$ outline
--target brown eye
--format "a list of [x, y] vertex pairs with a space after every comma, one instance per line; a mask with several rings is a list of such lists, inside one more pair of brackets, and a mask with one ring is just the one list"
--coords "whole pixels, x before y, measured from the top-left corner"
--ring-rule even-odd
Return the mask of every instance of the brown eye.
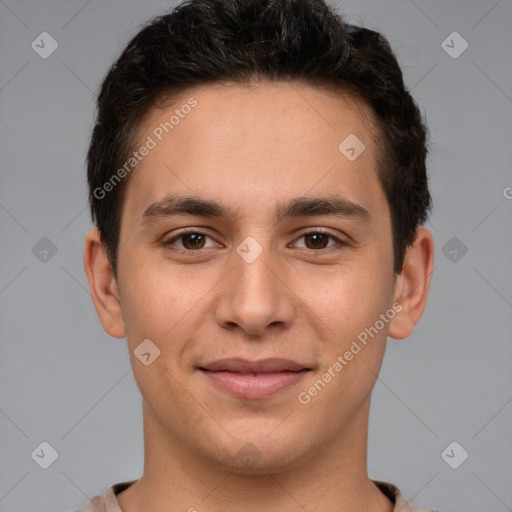
[[348, 244], [336, 236], [328, 232], [325, 232], [321, 230], [312, 230], [302, 234], [292, 246], [305, 250], [311, 251], [319, 255], [324, 255], [341, 250]]
[[[216, 245], [211, 237], [204, 233], [197, 231], [188, 231], [179, 233], [163, 241], [163, 246], [167, 248], [180, 250], [187, 252], [198, 252], [202, 250]], [[207, 246], [207, 239], [211, 239], [210, 246]]]
[[197, 233], [189, 233], [179, 237], [183, 240], [182, 245], [187, 249], [202, 249], [204, 245], [205, 237], [204, 235]]
[[323, 233], [307, 233], [309, 234], [303, 235], [306, 241], [311, 241], [310, 243], [306, 242], [307, 249], [324, 249], [327, 245], [329, 241], [330, 235]]

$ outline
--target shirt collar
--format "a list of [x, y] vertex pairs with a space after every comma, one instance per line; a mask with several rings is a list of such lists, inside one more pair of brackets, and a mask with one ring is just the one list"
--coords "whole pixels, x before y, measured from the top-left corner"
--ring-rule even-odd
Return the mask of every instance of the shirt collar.
[[[431, 509], [427, 509], [414, 506], [404, 497], [398, 487], [390, 483], [377, 480], [371, 480], [394, 504], [393, 512], [436, 512]], [[107, 489], [104, 504], [104, 511], [107, 512], [123, 512], [122, 511], [116, 498], [116, 496], [138, 480], [133, 480], [115, 484]], [[104, 512], [103, 510], [95, 505], [91, 510]]]

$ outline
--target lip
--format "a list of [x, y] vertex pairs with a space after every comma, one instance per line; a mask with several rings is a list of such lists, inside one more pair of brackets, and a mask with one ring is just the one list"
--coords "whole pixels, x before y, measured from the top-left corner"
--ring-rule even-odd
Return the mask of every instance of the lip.
[[285, 390], [297, 384], [312, 369], [289, 359], [272, 358], [256, 361], [251, 361], [241, 358], [232, 358], [215, 361], [204, 365], [198, 368], [216, 387], [232, 395], [242, 398], [252, 399], [268, 397]]
[[242, 358], [230, 358], [215, 361], [204, 364], [199, 368], [211, 371], [227, 371], [241, 373], [273, 373], [287, 371], [298, 371], [311, 368], [289, 359], [277, 358], [269, 358], [256, 361], [252, 361]]

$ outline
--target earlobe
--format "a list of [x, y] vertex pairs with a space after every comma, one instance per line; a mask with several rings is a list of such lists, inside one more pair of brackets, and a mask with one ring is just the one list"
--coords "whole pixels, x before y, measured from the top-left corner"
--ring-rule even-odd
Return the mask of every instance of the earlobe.
[[390, 337], [397, 339], [407, 338], [412, 332], [419, 321], [425, 308], [429, 292], [434, 260], [434, 246], [432, 234], [424, 226], [417, 229], [415, 242], [407, 249], [402, 270], [395, 283], [394, 301], [401, 305], [401, 309], [391, 322], [388, 333]]
[[112, 267], [108, 259], [105, 248], [101, 242], [101, 236], [97, 228], [93, 228], [86, 235], [84, 254], [84, 267], [88, 280], [92, 298], [94, 305], [103, 327], [107, 333], [116, 338], [122, 338], [126, 336], [126, 332], [122, 315], [120, 296], [116, 281], [115, 280]]

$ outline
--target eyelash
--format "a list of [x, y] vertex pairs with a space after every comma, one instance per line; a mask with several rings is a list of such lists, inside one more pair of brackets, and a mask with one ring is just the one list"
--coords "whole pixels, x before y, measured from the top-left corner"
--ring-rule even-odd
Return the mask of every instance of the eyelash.
[[[300, 248], [303, 250], [309, 252], [318, 253], [325, 255], [336, 252], [348, 244], [329, 232], [321, 229], [315, 229], [302, 233], [297, 240], [299, 240], [307, 235], [318, 234], [323, 234], [338, 243], [336, 245], [329, 248], [319, 249], [318, 250], [314, 249]], [[166, 248], [173, 246], [174, 242], [188, 235], [193, 234], [201, 235], [213, 239], [210, 235], [196, 229], [191, 229], [183, 231], [163, 241], [162, 245]], [[187, 249], [183, 249], [178, 247], [171, 249], [188, 255], [197, 254], [204, 254], [202, 253], [209, 250], [207, 249], [199, 249], [195, 250]]]

